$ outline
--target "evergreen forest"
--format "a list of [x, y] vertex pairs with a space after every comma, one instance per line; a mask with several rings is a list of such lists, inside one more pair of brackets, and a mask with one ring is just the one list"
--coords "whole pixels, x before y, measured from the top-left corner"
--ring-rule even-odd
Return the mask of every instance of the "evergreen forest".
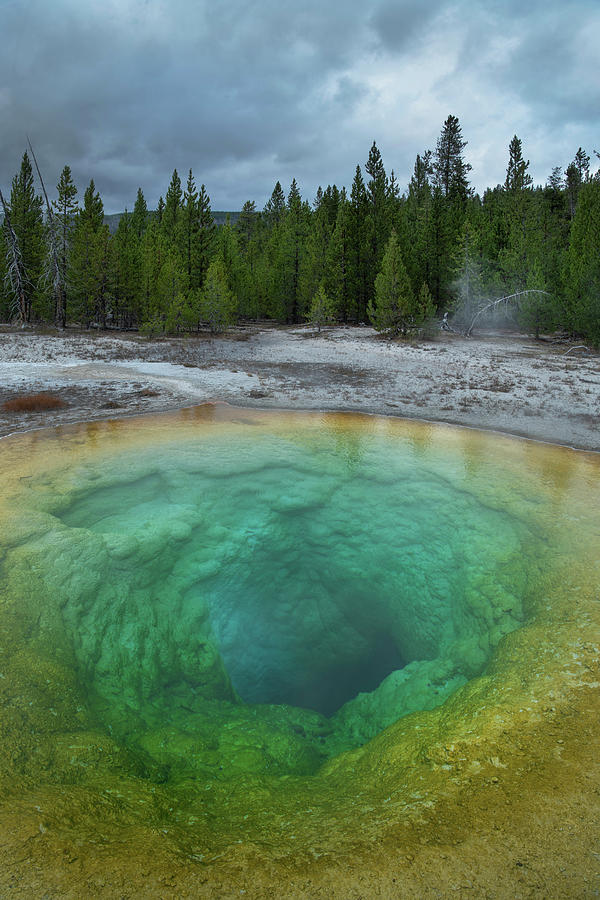
[[238, 322], [269, 319], [280, 323], [368, 323], [388, 334], [421, 333], [446, 311], [454, 323], [466, 323], [481, 305], [507, 297], [516, 298], [510, 310], [521, 330], [538, 335], [560, 329], [600, 346], [600, 172], [592, 172], [589, 155], [580, 147], [566, 168], [554, 167], [544, 186], [535, 186], [518, 136], [509, 143], [504, 181], [480, 195], [471, 188], [460, 121], [451, 114], [445, 121], [435, 148], [418, 155], [406, 190], [401, 190], [394, 170], [387, 172], [375, 142], [363, 167], [357, 165], [349, 192], [333, 184], [319, 189], [312, 203], [302, 197], [295, 179], [286, 193], [278, 181], [263, 210], [247, 200], [235, 222], [216, 227], [205, 185], [198, 187], [191, 169], [184, 183], [176, 170], [156, 210], [149, 211], [140, 187], [131, 211], [124, 211], [113, 234], [105, 221], [103, 203], [92, 179], [81, 198], [66, 164], [51, 200], [48, 196], [32, 150], [24, 154], [8, 198], [2, 196], [0, 240], [0, 321], [139, 330], [148, 335], [183, 333], [208, 328], [217, 333]]

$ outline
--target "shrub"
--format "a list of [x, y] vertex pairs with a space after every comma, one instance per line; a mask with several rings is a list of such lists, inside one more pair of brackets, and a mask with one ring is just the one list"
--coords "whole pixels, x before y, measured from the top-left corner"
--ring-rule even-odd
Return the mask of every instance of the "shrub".
[[335, 313], [334, 304], [332, 300], [326, 293], [322, 283], [312, 301], [310, 309], [307, 318], [311, 324], [317, 325], [319, 333], [322, 326], [335, 320]]
[[142, 322], [139, 327], [139, 333], [145, 337], [152, 339], [152, 338], [164, 335], [165, 331], [165, 326], [163, 320], [157, 316], [156, 317], [150, 318]]
[[45, 393], [36, 393], [38, 394], [21, 395], [6, 401], [2, 404], [2, 410], [6, 412], [31, 412], [51, 410], [64, 407], [66, 404], [62, 399], [54, 395]]

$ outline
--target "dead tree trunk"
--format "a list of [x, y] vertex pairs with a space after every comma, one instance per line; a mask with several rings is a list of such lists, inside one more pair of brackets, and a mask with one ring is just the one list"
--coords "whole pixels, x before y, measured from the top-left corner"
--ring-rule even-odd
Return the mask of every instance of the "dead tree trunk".
[[7, 238], [7, 269], [6, 280], [9, 290], [13, 296], [13, 311], [22, 325], [28, 324], [30, 316], [30, 305], [25, 288], [25, 279], [23, 271], [22, 257], [17, 236], [12, 226], [8, 208], [0, 189], [0, 200], [4, 213], [4, 226]]
[[46, 204], [47, 213], [50, 255], [50, 268], [49, 279], [52, 284], [52, 290], [54, 298], [55, 320], [56, 326], [64, 328], [66, 325], [66, 292], [64, 274], [61, 268], [58, 236], [56, 230], [54, 215], [48, 197], [43, 179], [29, 138], [27, 138], [28, 143], [42, 188]]
[[513, 300], [524, 295], [534, 293], [549, 295], [548, 292], [536, 289], [527, 289], [500, 298], [494, 301], [490, 301], [479, 309], [473, 317], [469, 326], [464, 333], [466, 337], [471, 336], [476, 320], [485, 312], [497, 307], [501, 304], [509, 305], [509, 301]]

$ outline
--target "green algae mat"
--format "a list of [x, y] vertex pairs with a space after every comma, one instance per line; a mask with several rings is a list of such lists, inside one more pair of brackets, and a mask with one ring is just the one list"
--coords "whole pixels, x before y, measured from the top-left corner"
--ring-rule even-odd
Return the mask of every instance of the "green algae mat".
[[[269, 413], [212, 404], [168, 415], [59, 428], [0, 441], [0, 739], [1, 820], [11, 896], [170, 896], [268, 896], [272, 885], [288, 884], [281, 896], [351, 896], [361, 878], [378, 878], [392, 855], [406, 853], [420, 827], [419, 847], [442, 839], [455, 847], [470, 832], [464, 816], [448, 812], [434, 835], [427, 828], [433, 817], [475, 785], [513, 784], [521, 794], [530, 772], [544, 773], [559, 739], [553, 717], [552, 753], [546, 743], [544, 710], [572, 709], [597, 694], [600, 518], [600, 460], [597, 455], [463, 429], [357, 415]], [[589, 709], [578, 725], [588, 729]]]

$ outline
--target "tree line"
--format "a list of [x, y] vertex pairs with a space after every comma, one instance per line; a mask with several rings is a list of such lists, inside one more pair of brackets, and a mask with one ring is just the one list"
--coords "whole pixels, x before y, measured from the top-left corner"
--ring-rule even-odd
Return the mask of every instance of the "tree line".
[[479, 195], [471, 188], [460, 121], [451, 114], [445, 121], [435, 148], [418, 154], [407, 190], [401, 191], [394, 171], [387, 172], [375, 141], [363, 169], [357, 165], [350, 191], [335, 185], [319, 188], [312, 204], [303, 199], [295, 179], [286, 194], [278, 181], [262, 212], [252, 200], [245, 203], [236, 222], [216, 228], [205, 186], [198, 188], [191, 169], [184, 184], [175, 170], [156, 211], [149, 211], [140, 187], [132, 211], [124, 212], [113, 235], [105, 224], [102, 200], [92, 179], [80, 200], [68, 165], [63, 168], [53, 201], [39, 193], [30, 154], [25, 152], [8, 198], [1, 197], [5, 219], [0, 233], [0, 319], [7, 320], [139, 329], [148, 334], [180, 333], [208, 326], [218, 332], [237, 321], [268, 319], [287, 323], [312, 322], [370, 323], [383, 332], [409, 333], [421, 330], [444, 310], [467, 322], [483, 301], [514, 295], [523, 299], [515, 308], [521, 329], [538, 334], [560, 328], [600, 345], [600, 172], [591, 172], [589, 155], [580, 147], [566, 169], [554, 168], [544, 186], [534, 186], [519, 137], [509, 143], [505, 181]]

